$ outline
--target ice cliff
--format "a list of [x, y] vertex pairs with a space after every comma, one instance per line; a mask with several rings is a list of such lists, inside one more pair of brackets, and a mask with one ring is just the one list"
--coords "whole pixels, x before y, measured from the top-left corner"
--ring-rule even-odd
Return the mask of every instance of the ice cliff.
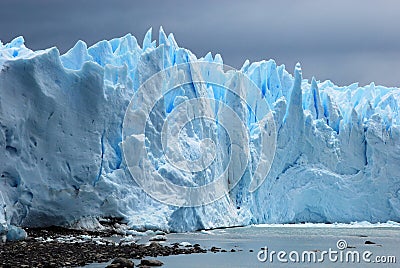
[[[121, 217], [133, 228], [149, 228], [181, 231], [258, 223], [325, 222], [367, 221], [372, 222], [400, 221], [400, 117], [399, 112], [400, 90], [371, 84], [361, 87], [356, 84], [340, 88], [329, 81], [303, 80], [300, 65], [296, 65], [293, 76], [272, 60], [253, 63], [246, 62], [239, 71], [225, 71], [221, 69], [188, 68], [179, 71], [183, 78], [189, 81], [195, 77], [211, 78], [220, 83], [203, 85], [191, 83], [180, 86], [157, 103], [146, 126], [146, 151], [131, 147], [128, 154], [148, 159], [154, 167], [153, 175], [162, 176], [174, 184], [188, 186], [204, 185], [221, 175], [229, 187], [229, 176], [239, 176], [237, 183], [228, 194], [210, 204], [191, 207], [167, 205], [151, 197], [133, 179], [124, 158], [122, 129], [126, 110], [133, 96], [147, 79], [166, 68], [199, 61], [222, 64], [222, 57], [208, 54], [199, 60], [188, 50], [178, 46], [172, 34], [167, 36], [160, 28], [158, 45], [152, 39], [151, 29], [146, 35], [141, 47], [132, 35], [97, 43], [90, 47], [81, 41], [62, 56], [56, 47], [35, 52], [25, 47], [23, 38], [19, 37], [7, 44], [0, 43], [0, 188], [7, 210], [7, 223], [19, 226], [73, 225], [78, 226], [95, 226], [97, 217]], [[170, 164], [161, 147], [161, 130], [166, 117], [176, 109], [187, 112], [188, 117], [199, 118], [203, 113], [219, 121], [223, 104], [232, 107], [248, 131], [232, 134], [249, 142], [249, 153], [237, 156], [224, 128], [212, 122], [193, 122], [186, 124], [183, 131], [174, 133], [183, 136], [183, 149], [172, 146], [167, 150], [180, 150], [185, 157], [195, 161], [207, 146], [201, 141], [206, 135], [217, 149], [212, 167], [198, 172], [185, 172]], [[263, 100], [271, 108], [277, 135], [275, 154], [267, 177], [256, 191], [249, 191], [254, 175], [254, 165], [260, 161], [260, 145], [259, 132], [254, 125], [253, 111], [261, 121], [268, 111], [261, 111], [260, 104]], [[237, 78], [239, 74], [246, 76], [258, 87], [260, 94], [253, 95], [242, 89], [238, 93], [255, 111], [236, 99], [235, 95], [224, 90], [223, 86], [238, 88]], [[191, 109], [178, 105], [201, 96], [212, 97], [216, 102], [203, 101]], [[233, 167], [224, 173], [229, 161], [233, 162]]]

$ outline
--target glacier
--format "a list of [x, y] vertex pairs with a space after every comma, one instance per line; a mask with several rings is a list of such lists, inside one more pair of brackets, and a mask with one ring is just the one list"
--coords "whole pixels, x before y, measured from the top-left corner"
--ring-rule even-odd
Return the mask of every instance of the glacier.
[[[91, 228], [98, 226], [98, 219], [109, 217], [121, 218], [129, 227], [137, 230], [158, 229], [175, 232], [264, 223], [333, 222], [348, 223], [356, 221], [381, 222], [400, 221], [400, 117], [399, 113], [400, 89], [374, 85], [360, 86], [356, 83], [348, 86], [335, 86], [332, 81], [303, 80], [300, 64], [296, 65], [293, 75], [273, 60], [251, 63], [247, 60], [240, 70], [224, 70], [222, 56], [209, 53], [200, 59], [187, 49], [179, 47], [172, 34], [166, 35], [160, 27], [158, 43], [153, 40], [151, 28], [146, 34], [141, 46], [132, 34], [107, 41], [101, 41], [89, 47], [82, 40], [62, 56], [56, 47], [34, 52], [25, 46], [23, 37], [19, 37], [6, 44], [0, 43], [0, 189], [7, 215], [0, 211], [1, 226], [41, 227], [53, 225]], [[162, 177], [171, 184], [188, 187], [208, 185], [218, 176], [228, 191], [212, 202], [194, 206], [176, 205], [143, 189], [132, 176], [126, 157], [126, 153], [149, 179]], [[254, 123], [272, 115], [276, 135], [274, 155], [265, 167], [267, 176], [255, 191], [251, 190], [256, 168], [262, 161], [260, 128]], [[132, 102], [141, 86], [157, 73], [175, 66], [182, 66], [177, 76], [166, 77], [163, 86], [175, 79], [190, 81], [175, 88], [156, 101], [148, 91]], [[140, 122], [133, 119], [124, 126], [124, 120], [128, 107], [135, 109], [148, 101], [156, 102], [144, 128], [144, 136], [135, 135]], [[170, 158], [180, 161], [179, 154], [202, 168], [205, 160], [213, 164], [197, 172], [181, 170], [169, 162]], [[221, 113], [225, 106], [237, 113], [245, 131]], [[237, 153], [230, 141], [230, 134], [248, 144], [248, 149]], [[259, 89], [258, 93], [248, 91], [240, 84], [239, 75], [244, 75]], [[182, 114], [168, 124], [171, 130], [170, 136], [163, 136], [163, 126], [169, 115]], [[208, 69], [204, 67], [192, 68], [197, 62], [206, 62], [218, 67]], [[219, 83], [195, 84], [196, 76]], [[172, 132], [176, 122], [185, 123], [180, 132]], [[158, 182], [149, 188], [156, 192], [166, 186]], [[190, 100], [205, 98], [189, 107]], [[237, 90], [235, 94], [230, 93], [225, 87]], [[197, 120], [203, 115], [210, 120]], [[151, 172], [147, 170], [147, 164], [152, 165]], [[140, 167], [143, 158], [149, 159]], [[143, 148], [133, 145], [140, 142]], [[227, 124], [226, 129], [219, 120]], [[234, 183], [229, 179], [236, 176]]]

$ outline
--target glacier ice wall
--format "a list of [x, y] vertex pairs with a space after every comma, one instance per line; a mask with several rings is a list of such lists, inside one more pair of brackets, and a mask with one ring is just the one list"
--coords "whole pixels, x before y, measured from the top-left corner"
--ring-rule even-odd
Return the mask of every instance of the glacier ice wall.
[[[218, 85], [199, 86], [194, 83], [179, 88], [159, 103], [160, 112], [154, 114], [147, 133], [156, 139], [160, 134], [160, 127], [168, 114], [182, 101], [208, 95], [239, 110], [248, 126], [252, 144], [249, 164], [237, 185], [224, 197], [211, 204], [191, 208], [166, 205], [152, 198], [139, 187], [128, 170], [122, 151], [122, 126], [126, 109], [138, 88], [150, 77], [163, 69], [180, 64], [201, 61], [222, 64], [222, 58], [218, 54], [213, 57], [210, 53], [198, 60], [188, 49], [179, 48], [172, 34], [167, 36], [160, 28], [158, 45], [152, 39], [151, 29], [146, 35], [141, 47], [132, 35], [98, 43], [88, 48], [82, 40], [61, 57], [56, 47], [34, 52], [25, 47], [23, 37], [18, 37], [8, 44], [0, 44], [0, 190], [7, 206], [7, 222], [22, 226], [90, 224], [91, 219], [102, 217], [122, 217], [134, 228], [152, 228], [180, 231], [260, 223], [369, 221], [373, 222], [400, 221], [400, 135], [398, 103], [400, 99], [400, 89], [371, 85], [361, 87], [356, 84], [340, 88], [329, 81], [303, 80], [300, 65], [296, 66], [293, 76], [272, 60], [253, 63], [246, 62], [239, 72], [246, 75], [261, 91], [260, 97], [241, 92], [246, 100], [255, 104], [265, 100], [272, 109], [277, 131], [276, 153], [269, 173], [262, 185], [254, 192], [249, 192], [252, 175], [252, 166], [257, 160], [258, 149], [257, 130], [253, 130], [247, 106], [236, 102]], [[196, 152], [201, 135], [210, 134], [220, 147], [216, 166], [204, 173], [187, 176], [167, 163], [158, 143], [147, 140], [147, 155], [155, 166], [158, 173], [177, 184], [190, 186], [208, 183], [221, 172], [230, 153], [228, 139], [222, 130], [203, 123], [194, 123], [186, 128], [188, 156]], [[205, 70], [182, 70], [182, 76], [216, 75], [221, 85], [235, 86], [235, 76], [222, 70], [211, 74]], [[194, 114], [211, 113], [218, 114], [215, 104], [205, 103], [192, 110]]]

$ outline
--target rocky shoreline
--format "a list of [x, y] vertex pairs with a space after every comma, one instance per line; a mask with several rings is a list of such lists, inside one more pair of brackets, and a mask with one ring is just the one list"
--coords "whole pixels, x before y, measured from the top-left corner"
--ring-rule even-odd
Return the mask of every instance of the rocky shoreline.
[[[28, 237], [25, 241], [17, 241], [0, 244], [0, 267], [74, 267], [83, 266], [92, 263], [107, 262], [115, 260], [109, 267], [126, 267], [119, 263], [125, 259], [140, 259], [143, 267], [152, 263], [146, 262], [145, 258], [150, 257], [165, 256], [182, 254], [207, 253], [206, 249], [201, 248], [199, 244], [190, 245], [177, 243], [169, 245], [160, 243], [155, 241], [143, 244], [137, 244], [135, 239], [127, 240], [121, 239], [118, 243], [107, 238], [116, 234], [108, 231], [102, 232], [95, 232], [74, 230], [56, 227], [41, 229], [27, 229]], [[163, 264], [158, 262], [158, 266]], [[152, 265], [156, 265], [156, 261]]]

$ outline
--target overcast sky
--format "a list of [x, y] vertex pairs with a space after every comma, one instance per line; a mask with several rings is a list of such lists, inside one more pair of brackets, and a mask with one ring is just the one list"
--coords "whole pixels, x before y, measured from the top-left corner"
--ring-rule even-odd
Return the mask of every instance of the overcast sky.
[[346, 85], [358, 81], [362, 85], [372, 82], [388, 86], [400, 86], [400, 2], [396, 0], [375, 1], [361, 0], [347, 0], [325, 1], [321, 0], [229, 1], [202, 0], [198, 1], [177, 1], [89, 0], [79, 1], [47, 0], [24, 1], [20, 0], [0, 0], [0, 39], [4, 44], [20, 34], [25, 37], [26, 45], [32, 49], [42, 49], [57, 45], [62, 54], [73, 46], [79, 38], [90, 45], [100, 40], [123, 36], [127, 33], [131, 33], [141, 42], [146, 31], [153, 26], [153, 36], [158, 37], [158, 29], [162, 25], [166, 33], [173, 32], [179, 45], [189, 49], [199, 57], [204, 56], [207, 52], [220, 53], [226, 64], [239, 68], [247, 58], [253, 61], [273, 58], [279, 64], [285, 64], [288, 71], [292, 73], [296, 62], [301, 62], [305, 79], [314, 76], [319, 80], [329, 79], [340, 85]]

